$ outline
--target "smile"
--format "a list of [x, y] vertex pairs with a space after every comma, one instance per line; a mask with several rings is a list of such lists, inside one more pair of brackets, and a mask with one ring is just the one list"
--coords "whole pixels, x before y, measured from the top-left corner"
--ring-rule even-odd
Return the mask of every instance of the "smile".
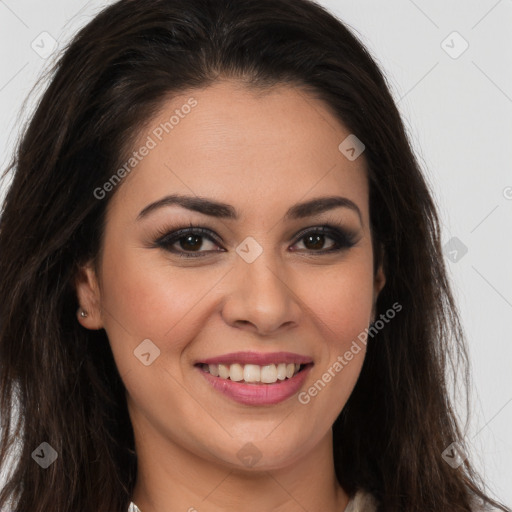
[[303, 365], [296, 363], [282, 363], [266, 365], [262, 366], [253, 364], [244, 364], [235, 363], [230, 365], [222, 364], [202, 364], [201, 369], [213, 376], [222, 379], [238, 382], [271, 384], [291, 378], [298, 373]]
[[295, 395], [300, 389], [313, 365], [311, 358], [286, 352], [261, 354], [254, 352], [238, 352], [197, 362], [195, 366], [200, 374], [214, 390], [235, 401], [247, 405], [273, 405], [281, 402]]

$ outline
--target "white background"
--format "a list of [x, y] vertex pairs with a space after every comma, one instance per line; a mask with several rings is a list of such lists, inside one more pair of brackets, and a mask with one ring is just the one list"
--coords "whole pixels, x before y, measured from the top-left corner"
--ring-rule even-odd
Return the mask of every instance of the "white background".
[[[454, 264], [447, 249], [445, 255], [468, 338], [473, 374], [473, 415], [467, 437], [473, 448], [472, 458], [488, 483], [490, 492], [510, 506], [512, 502], [512, 284], [512, 258], [512, 0], [453, 1], [399, 0], [325, 0], [320, 2], [355, 30], [384, 70], [412, 141], [439, 205], [445, 243], [456, 236], [468, 249]], [[32, 47], [51, 49], [49, 33], [61, 49], [78, 28], [87, 23], [100, 8], [112, 2], [79, 0], [0, 0], [0, 160], [3, 170], [11, 155], [12, 145], [21, 126], [20, 108], [41, 72], [58, 53], [44, 60]], [[470, 47], [460, 55], [465, 40]]]

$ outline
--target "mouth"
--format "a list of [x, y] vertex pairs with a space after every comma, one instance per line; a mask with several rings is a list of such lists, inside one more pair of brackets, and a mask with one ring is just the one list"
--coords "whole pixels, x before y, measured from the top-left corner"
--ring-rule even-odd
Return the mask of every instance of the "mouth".
[[195, 366], [199, 373], [214, 390], [235, 401], [247, 405], [274, 405], [289, 398], [299, 391], [314, 364], [311, 358], [295, 354], [283, 352], [262, 354], [253, 352], [239, 352], [195, 362]]
[[202, 371], [218, 379], [257, 385], [259, 384], [272, 385], [291, 379], [296, 375], [302, 371], [308, 366], [312, 366], [312, 363], [305, 364], [295, 363], [274, 363], [266, 365], [246, 364], [235, 363], [229, 364], [213, 364], [199, 363], [195, 365]]

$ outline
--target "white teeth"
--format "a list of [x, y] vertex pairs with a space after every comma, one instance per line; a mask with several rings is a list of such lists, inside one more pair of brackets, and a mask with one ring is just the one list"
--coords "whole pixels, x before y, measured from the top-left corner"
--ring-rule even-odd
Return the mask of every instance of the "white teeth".
[[203, 370], [208, 372], [213, 376], [238, 382], [243, 381], [247, 383], [263, 383], [270, 384], [287, 379], [291, 378], [300, 370], [300, 364], [286, 363], [273, 364], [261, 366], [253, 364], [243, 365], [236, 363], [230, 365], [220, 364], [202, 364]]
[[277, 371], [275, 363], [270, 365], [263, 366], [261, 367], [260, 376], [260, 381], [263, 383], [273, 383], [277, 381]]
[[243, 380], [244, 376], [244, 372], [243, 367], [239, 364], [235, 363], [230, 366], [230, 379], [233, 381], [239, 381]]
[[230, 374], [230, 367], [223, 364], [219, 364], [218, 367], [218, 376], [224, 379], [225, 379], [229, 378]]
[[277, 365], [277, 379], [282, 380], [284, 380], [286, 377], [286, 364], [282, 363]]
[[246, 364], [244, 367], [243, 374], [245, 382], [260, 382], [260, 367], [256, 365], [250, 364]]

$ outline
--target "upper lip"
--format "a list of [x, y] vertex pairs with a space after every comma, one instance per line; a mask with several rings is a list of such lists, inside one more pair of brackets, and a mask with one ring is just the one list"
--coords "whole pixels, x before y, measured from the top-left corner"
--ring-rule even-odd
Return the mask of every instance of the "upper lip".
[[247, 351], [238, 352], [230, 353], [198, 361], [196, 364], [202, 363], [205, 364], [231, 364], [238, 363], [243, 365], [248, 364], [265, 365], [283, 363], [288, 363], [307, 364], [313, 362], [312, 358], [307, 356], [289, 352], [275, 352], [263, 353]]

